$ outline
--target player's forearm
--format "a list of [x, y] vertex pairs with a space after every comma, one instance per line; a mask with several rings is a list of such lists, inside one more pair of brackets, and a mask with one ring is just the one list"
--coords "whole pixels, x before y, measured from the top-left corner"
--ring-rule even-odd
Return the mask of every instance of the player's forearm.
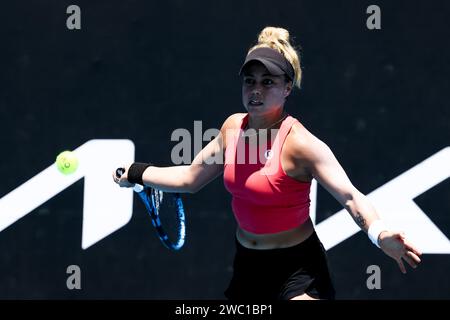
[[151, 166], [147, 168], [144, 172], [142, 176], [143, 181], [145, 185], [161, 190], [165, 192], [190, 193], [194, 192], [194, 188], [187, 178], [189, 167], [189, 165], [182, 165], [178, 166], [162, 167]]
[[351, 196], [345, 203], [344, 207], [351, 215], [356, 224], [365, 232], [367, 233], [369, 226], [376, 220], [380, 219], [374, 207], [366, 196], [358, 191], [355, 191]]

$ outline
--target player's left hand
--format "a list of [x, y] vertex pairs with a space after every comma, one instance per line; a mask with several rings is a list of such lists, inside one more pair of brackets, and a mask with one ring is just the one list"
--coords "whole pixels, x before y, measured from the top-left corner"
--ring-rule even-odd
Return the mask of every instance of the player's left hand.
[[116, 174], [116, 169], [113, 170], [112, 175], [114, 182], [118, 184], [121, 187], [130, 188], [135, 186], [135, 184], [128, 182], [127, 177], [128, 171], [131, 165], [124, 165], [120, 167], [125, 169], [125, 172], [121, 175], [120, 179]]
[[409, 242], [406, 238], [404, 232], [399, 232], [385, 231], [380, 234], [379, 239], [379, 244], [384, 253], [392, 258], [397, 261], [399, 267], [402, 273], [406, 274], [406, 269], [404, 265], [402, 260], [405, 260], [412, 268], [416, 268], [421, 261], [420, 256], [423, 254]]

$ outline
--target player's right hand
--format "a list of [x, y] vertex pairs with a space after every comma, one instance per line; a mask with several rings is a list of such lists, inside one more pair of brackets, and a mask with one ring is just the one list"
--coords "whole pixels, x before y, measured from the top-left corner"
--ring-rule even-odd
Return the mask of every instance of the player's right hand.
[[135, 186], [135, 184], [131, 183], [127, 180], [127, 176], [128, 170], [131, 165], [126, 165], [119, 167], [125, 170], [124, 171], [120, 177], [116, 174], [117, 169], [113, 170], [112, 174], [113, 180], [116, 184], [117, 183], [120, 187], [131, 188]]

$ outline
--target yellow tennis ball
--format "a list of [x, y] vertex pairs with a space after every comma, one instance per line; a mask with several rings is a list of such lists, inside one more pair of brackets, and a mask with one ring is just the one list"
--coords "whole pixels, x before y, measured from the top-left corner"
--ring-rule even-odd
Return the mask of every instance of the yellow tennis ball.
[[69, 151], [63, 151], [58, 155], [56, 159], [56, 163], [58, 170], [62, 173], [66, 175], [74, 173], [77, 169], [79, 164], [79, 162], [76, 156], [73, 152]]

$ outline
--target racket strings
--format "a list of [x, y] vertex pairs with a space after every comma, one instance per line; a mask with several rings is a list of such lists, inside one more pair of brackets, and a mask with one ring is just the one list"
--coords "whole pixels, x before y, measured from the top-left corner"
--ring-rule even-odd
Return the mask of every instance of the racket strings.
[[177, 213], [176, 217], [177, 229], [177, 239], [175, 243], [171, 242], [161, 223], [159, 216], [163, 198], [163, 192], [152, 188], [146, 187], [143, 191], [139, 193], [144, 202], [151, 217], [152, 223], [156, 229], [160, 239], [167, 248], [174, 250], [179, 250], [184, 245], [186, 233], [185, 224], [185, 216], [183, 203], [179, 194], [173, 194], [173, 201], [169, 201], [169, 205], [176, 208]]

